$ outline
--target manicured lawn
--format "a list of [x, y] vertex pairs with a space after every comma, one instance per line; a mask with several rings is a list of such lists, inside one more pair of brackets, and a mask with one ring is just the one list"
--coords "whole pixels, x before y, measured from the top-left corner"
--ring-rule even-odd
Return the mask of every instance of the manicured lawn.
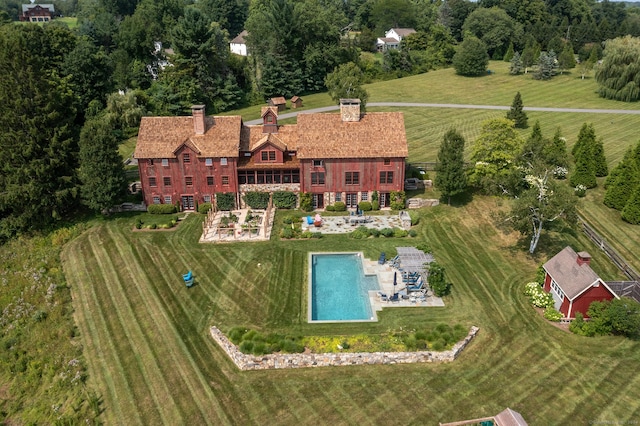
[[[134, 218], [117, 218], [95, 227], [70, 243], [63, 252], [64, 271], [73, 294], [76, 319], [82, 337], [90, 373], [90, 383], [102, 393], [105, 423], [150, 424], [427, 424], [495, 414], [508, 406], [521, 412], [531, 424], [585, 424], [592, 420], [629, 421], [637, 416], [640, 378], [635, 372], [640, 356], [638, 343], [615, 337], [589, 339], [568, 334], [546, 323], [528, 305], [521, 292], [523, 284], [532, 279], [538, 262], [568, 243], [594, 254], [594, 268], [606, 278], [620, 278], [617, 272], [581, 234], [548, 235], [543, 246], [547, 249], [531, 259], [515, 236], [503, 234], [492, 226], [491, 211], [499, 207], [499, 200], [479, 197], [464, 206], [442, 206], [422, 211], [416, 239], [384, 239], [352, 240], [342, 236], [328, 236], [318, 241], [274, 241], [263, 243], [218, 245], [198, 245], [201, 216], [192, 215], [172, 232], [131, 232]], [[212, 323], [225, 330], [235, 325], [251, 326], [261, 330], [316, 334], [345, 334], [407, 329], [440, 322], [477, 325], [482, 329], [477, 339], [453, 364], [376, 366], [240, 373], [207, 334]], [[394, 246], [429, 242], [455, 286], [445, 308], [421, 309], [414, 308], [383, 310], [378, 324], [310, 325], [306, 323], [305, 257], [308, 251], [363, 250], [367, 257], [375, 259], [381, 250], [392, 254]], [[189, 269], [195, 271], [197, 286], [186, 289], [180, 275]]]

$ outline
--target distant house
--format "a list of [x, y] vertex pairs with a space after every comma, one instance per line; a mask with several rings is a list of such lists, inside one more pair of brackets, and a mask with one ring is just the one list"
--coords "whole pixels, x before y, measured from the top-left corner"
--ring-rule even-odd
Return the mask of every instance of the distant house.
[[413, 28], [392, 28], [385, 33], [385, 37], [378, 38], [376, 43], [378, 51], [385, 51], [391, 49], [400, 49], [400, 43], [404, 37], [416, 32]]
[[246, 43], [245, 38], [248, 34], [246, 30], [243, 30], [240, 34], [230, 41], [230, 51], [235, 54], [243, 56], [247, 56], [248, 55], [247, 51], [247, 47]]
[[553, 296], [555, 308], [563, 314], [565, 318], [575, 318], [575, 312], [581, 312], [585, 317], [590, 304], [595, 301], [611, 300], [619, 297], [590, 267], [591, 256], [586, 252], [576, 253], [571, 247], [567, 246], [542, 266], [545, 271], [544, 290]]
[[291, 101], [291, 104], [292, 108], [297, 108], [302, 107], [302, 98], [301, 98], [298, 96], [293, 96], [290, 101]]
[[20, 16], [20, 21], [33, 22], [48, 22], [52, 20], [55, 12], [54, 4], [35, 4], [22, 4], [22, 13]]
[[278, 111], [284, 111], [286, 108], [286, 99], [283, 97], [275, 97], [268, 100], [268, 105], [277, 107]]
[[450, 423], [440, 423], [440, 426], [455, 426], [485, 424], [489, 424], [497, 426], [527, 426], [527, 423], [524, 419], [521, 414], [507, 407], [505, 410], [494, 416], [454, 422]]

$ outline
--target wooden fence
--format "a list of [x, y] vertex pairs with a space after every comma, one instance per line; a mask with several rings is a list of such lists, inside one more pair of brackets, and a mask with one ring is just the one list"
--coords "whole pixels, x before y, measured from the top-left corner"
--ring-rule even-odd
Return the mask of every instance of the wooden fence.
[[640, 274], [631, 267], [614, 248], [609, 245], [606, 240], [602, 237], [589, 225], [588, 225], [584, 219], [579, 218], [583, 232], [594, 242], [595, 242], [600, 248], [622, 272], [633, 281], [640, 281]]

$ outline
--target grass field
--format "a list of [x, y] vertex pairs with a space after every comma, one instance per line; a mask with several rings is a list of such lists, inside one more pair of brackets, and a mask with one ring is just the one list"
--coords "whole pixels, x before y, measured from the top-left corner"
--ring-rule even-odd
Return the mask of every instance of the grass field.
[[[351, 240], [333, 235], [314, 242], [307, 241], [220, 245], [199, 245], [200, 217], [193, 214], [173, 232], [131, 232], [133, 218], [118, 218], [92, 228], [67, 246], [63, 256], [64, 268], [72, 292], [92, 385], [100, 391], [104, 401], [104, 422], [110, 424], [423, 424], [495, 414], [508, 406], [521, 412], [531, 424], [585, 424], [590, 421], [628, 421], [637, 417], [640, 379], [635, 372], [640, 356], [639, 343], [615, 337], [585, 338], [568, 334], [548, 324], [527, 304], [521, 292], [523, 284], [533, 278], [538, 262], [568, 243], [594, 253], [594, 268], [606, 278], [620, 278], [616, 270], [579, 234], [548, 235], [537, 258], [530, 258], [514, 236], [502, 234], [491, 225], [490, 212], [496, 208], [496, 199], [479, 198], [463, 207], [442, 206], [421, 212], [418, 240], [429, 241], [455, 287], [444, 309], [395, 309], [382, 312], [378, 324], [310, 325], [306, 323], [304, 264], [308, 250], [363, 250], [366, 256], [375, 259], [382, 249], [393, 254], [393, 247], [413, 242], [405, 239]], [[263, 330], [323, 334], [377, 333], [439, 322], [457, 322], [482, 328], [477, 340], [453, 364], [376, 366], [266, 372], [239, 372], [207, 334], [212, 323], [224, 329], [245, 324]], [[186, 290], [179, 275], [192, 268], [197, 277], [197, 286]]]
[[[535, 276], [536, 266], [568, 244], [593, 254], [593, 267], [605, 280], [624, 278], [582, 234], [567, 229], [563, 234], [544, 234], [535, 257], [526, 254], [526, 243], [493, 227], [492, 211], [505, 207], [500, 199], [476, 197], [463, 205], [421, 209], [417, 239], [381, 239], [355, 240], [333, 235], [314, 241], [273, 241], [260, 244], [198, 245], [202, 217], [191, 214], [176, 230], [164, 232], [132, 232], [135, 216], [127, 215], [105, 220], [68, 244], [63, 253], [64, 272], [74, 298], [75, 313], [90, 374], [89, 384], [102, 395], [105, 424], [292, 424], [427, 424], [494, 415], [508, 406], [522, 413], [530, 425], [636, 422], [640, 416], [639, 343], [617, 337], [584, 338], [564, 332], [544, 321], [526, 302], [521, 287]], [[241, 324], [265, 331], [317, 334], [377, 333], [430, 325], [440, 322], [480, 326], [480, 334], [455, 363], [240, 372], [207, 335], [210, 324], [225, 330]], [[385, 250], [389, 256], [397, 245], [412, 245], [427, 241], [455, 287], [444, 308], [384, 310], [376, 323], [334, 325], [306, 323], [305, 261], [308, 251], [362, 250], [372, 260]], [[510, 105], [516, 90], [520, 90], [526, 106], [540, 106], [627, 109], [637, 106], [598, 99], [593, 80], [561, 75], [550, 82], [535, 82], [527, 76], [507, 77], [505, 63], [491, 63], [495, 74], [477, 79], [458, 78], [449, 69], [368, 86], [373, 101], [472, 103]], [[412, 161], [433, 161], [444, 132], [453, 126], [462, 132], [468, 143], [475, 139], [482, 120], [505, 114], [498, 111], [403, 108]], [[552, 135], [558, 125], [572, 145], [583, 122], [594, 122], [597, 135], [603, 137], [609, 165], [617, 164], [627, 147], [637, 142], [640, 116], [530, 112], [530, 122], [540, 119], [544, 134]], [[582, 200], [581, 212], [639, 270], [640, 230], [625, 223], [600, 203], [604, 192], [599, 187]], [[330, 104], [327, 94], [305, 96], [306, 108]], [[195, 272], [197, 285], [187, 290], [180, 278], [189, 268]], [[240, 111], [247, 120], [259, 116], [259, 106]]]

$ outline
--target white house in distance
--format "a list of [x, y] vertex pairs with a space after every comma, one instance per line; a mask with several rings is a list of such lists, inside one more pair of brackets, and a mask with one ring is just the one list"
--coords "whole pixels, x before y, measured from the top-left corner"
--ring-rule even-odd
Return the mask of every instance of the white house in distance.
[[390, 49], [399, 49], [401, 40], [408, 35], [417, 32], [411, 28], [392, 28], [386, 32], [385, 37], [378, 38], [376, 43], [378, 51], [384, 51]]
[[235, 54], [243, 56], [248, 56], [246, 43], [245, 38], [248, 34], [246, 30], [243, 30], [240, 34], [230, 41], [230, 51]]

